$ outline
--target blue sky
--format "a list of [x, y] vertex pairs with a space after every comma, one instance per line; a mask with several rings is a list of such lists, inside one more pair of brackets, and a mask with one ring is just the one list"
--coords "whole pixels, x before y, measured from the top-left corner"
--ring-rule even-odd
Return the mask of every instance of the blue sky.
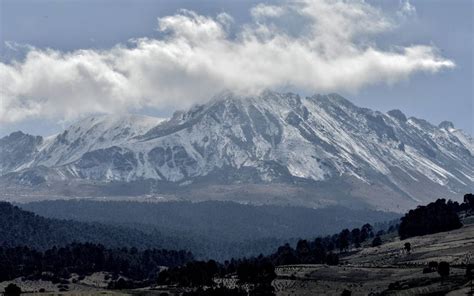
[[[133, 112], [168, 117], [174, 110], [205, 101], [205, 98], [189, 98], [194, 92], [209, 97], [208, 89], [215, 84], [227, 88], [234, 82], [232, 75], [221, 81], [212, 76], [203, 81], [172, 72], [173, 80], [166, 83], [190, 89], [183, 93], [171, 88], [169, 92], [131, 91], [115, 102], [114, 94], [127, 92], [126, 85], [138, 80], [126, 81], [111, 93], [104, 91], [97, 81], [87, 82], [86, 86], [92, 85], [91, 89], [77, 97], [67, 91], [56, 93], [50, 89], [65, 87], [52, 82], [45, 91], [36, 85], [46, 82], [29, 81], [29, 73], [16, 71], [11, 65], [16, 61], [26, 66], [25, 55], [35, 50], [47, 56], [52, 67], [24, 67], [42, 72], [35, 77], [48, 76], [47, 83], [62, 77], [59, 69], [57, 77], [52, 74], [57, 64], [71, 58], [63, 54], [74, 53], [74, 60], [81, 56], [76, 50], [87, 49], [92, 56], [88, 61], [94, 61], [96, 53], [101, 54], [101, 61], [108, 58], [109, 51], [119, 43], [130, 49], [155, 46], [154, 40], [163, 40], [171, 30], [172, 41], [168, 41], [167, 46], [175, 45], [177, 39], [185, 37], [201, 46], [205, 38], [215, 38], [226, 43], [228, 38], [243, 32], [243, 25], [251, 24], [254, 35], [258, 34], [255, 24], [265, 23], [267, 29], [275, 26], [300, 41], [306, 25], [292, 15], [298, 8], [291, 7], [283, 14], [269, 21], [271, 9], [286, 7], [284, 2], [265, 2], [263, 14], [257, 15], [255, 8], [260, 1], [78, 1], [0, 0], [1, 20], [0, 40], [2, 44], [0, 55], [4, 72], [13, 73], [1, 82], [4, 88], [13, 75], [18, 86], [31, 85], [31, 91], [27, 92], [10, 89], [1, 95], [4, 120], [0, 120], [0, 137], [18, 129], [34, 134], [47, 135], [56, 132], [71, 121], [91, 113], [112, 112]], [[341, 40], [362, 53], [368, 48], [375, 47], [377, 55], [399, 53], [397, 49], [421, 45], [435, 49], [435, 54], [423, 52], [425, 59], [445, 61], [435, 66], [422, 66], [399, 73], [397, 68], [375, 68], [381, 75], [370, 75], [372, 62], [368, 60], [364, 79], [359, 79], [360, 75], [342, 77], [333, 66], [327, 66], [328, 81], [314, 87], [304, 78], [296, 78], [286, 83], [286, 77], [281, 76], [264, 79], [257, 86], [250, 83], [239, 85], [239, 90], [260, 87], [292, 90], [305, 94], [317, 92], [339, 92], [358, 105], [382, 111], [400, 109], [409, 116], [424, 118], [436, 124], [443, 120], [449, 120], [472, 135], [474, 110], [473, 101], [473, 0], [454, 0], [450, 1], [430, 0], [416, 1], [409, 1], [409, 10], [402, 11], [406, 1], [370, 1], [362, 7], [367, 14], [364, 21], [376, 24], [371, 30], [354, 30], [353, 35]], [[229, 36], [223, 41], [217, 32], [193, 32], [191, 36], [178, 21], [186, 21], [190, 19], [201, 21], [207, 27], [217, 24], [219, 30], [227, 26]], [[288, 75], [293, 77], [298, 69], [285, 64], [283, 54], [282, 63], [277, 69], [288, 69]], [[131, 44], [128, 40], [145, 37], [151, 40], [141, 45]], [[67, 80], [67, 86], [80, 92], [85, 85], [70, 85], [75, 80]], [[348, 28], [357, 27], [358, 18], [349, 16]], [[328, 21], [316, 19], [320, 27], [334, 29]], [[329, 38], [328, 43], [335, 41], [323, 33], [303, 37]], [[152, 69], [158, 80], [171, 76]], [[315, 73], [315, 81], [326, 79], [326, 75]], [[195, 11], [195, 15], [179, 12], [180, 8]], [[254, 68], [263, 72], [272, 70], [262, 65]], [[162, 25], [166, 30], [158, 30], [158, 18], [162, 18]], [[49, 98], [36, 98], [50, 95], [59, 97], [49, 102]], [[243, 51], [235, 52], [236, 56], [250, 51], [246, 47]], [[43, 53], [47, 48], [53, 49], [55, 54]], [[218, 49], [214, 55], [218, 61], [220, 53]], [[455, 63], [455, 67], [448, 66], [447, 61]], [[57, 113], [48, 110], [57, 106]], [[315, 7], [317, 13], [325, 7]], [[327, 13], [342, 13], [331, 9]], [[400, 54], [401, 58], [406, 59], [407, 53]], [[155, 64], [160, 70], [164, 64]], [[135, 71], [131, 68], [120, 72]], [[419, 61], [407, 60], [408, 64]], [[233, 69], [224, 69], [224, 74]], [[387, 25], [384, 20], [394, 22]], [[148, 82], [143, 88], [151, 87]], [[103, 71], [95, 68], [89, 71]], [[311, 69], [303, 69], [312, 74]], [[350, 10], [350, 6], [341, 8]]]

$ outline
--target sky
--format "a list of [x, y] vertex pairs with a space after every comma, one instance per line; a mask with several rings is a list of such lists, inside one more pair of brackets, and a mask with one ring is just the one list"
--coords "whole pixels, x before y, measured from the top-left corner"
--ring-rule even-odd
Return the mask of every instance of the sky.
[[135, 113], [167, 117], [175, 110], [204, 102], [223, 89], [251, 95], [265, 89], [296, 92], [303, 95], [338, 92], [358, 105], [385, 112], [392, 109], [400, 109], [407, 115], [426, 119], [435, 124], [447, 120], [472, 135], [474, 111], [473, 98], [473, 30], [474, 0], [333, 1], [321, 0], [292, 2], [284, 1], [205, 1], [43, 0], [0, 0], [0, 137], [17, 130], [45, 136], [59, 131], [75, 120], [97, 113]]

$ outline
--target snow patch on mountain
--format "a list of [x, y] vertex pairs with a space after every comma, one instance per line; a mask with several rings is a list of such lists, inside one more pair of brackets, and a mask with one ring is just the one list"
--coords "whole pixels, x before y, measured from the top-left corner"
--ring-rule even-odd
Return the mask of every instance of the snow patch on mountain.
[[[424, 120], [405, 116], [399, 109], [384, 113], [356, 106], [337, 94], [319, 95], [303, 98], [296, 94], [265, 91], [260, 96], [244, 97], [228, 92], [219, 95], [205, 105], [198, 105], [185, 112], [177, 112], [168, 120], [138, 115], [107, 115], [85, 118], [59, 134], [45, 139], [22, 134], [11, 135], [0, 140], [0, 162], [1, 174], [26, 171], [39, 167], [51, 168], [61, 179], [74, 178], [106, 182], [115, 181], [127, 182], [150, 179], [187, 185], [217, 173], [231, 183], [248, 182], [294, 182], [302, 179], [314, 182], [329, 182], [337, 178], [353, 178], [367, 185], [377, 184], [385, 188], [394, 188], [411, 199], [417, 201], [417, 188], [429, 188], [430, 184], [438, 184], [453, 192], [461, 192], [474, 186], [474, 143], [472, 138], [445, 121], [437, 127]], [[11, 147], [17, 147], [20, 143], [29, 143], [22, 153], [13, 153]]]

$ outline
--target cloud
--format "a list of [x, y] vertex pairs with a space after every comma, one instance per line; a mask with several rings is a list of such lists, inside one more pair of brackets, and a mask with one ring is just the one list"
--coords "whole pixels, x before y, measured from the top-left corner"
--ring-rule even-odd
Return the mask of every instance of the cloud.
[[282, 16], [285, 12], [285, 8], [280, 6], [261, 4], [259, 4], [252, 8], [250, 12], [253, 18], [258, 19], [263, 19], [269, 17], [273, 18]]
[[403, 18], [411, 17], [416, 15], [416, 8], [411, 4], [409, 0], [400, 0], [400, 7], [398, 11], [397, 12], [398, 15]]
[[23, 60], [0, 64], [0, 123], [8, 123], [35, 118], [49, 118], [61, 120], [71, 120], [87, 114], [101, 112], [105, 113], [120, 112], [143, 108], [182, 108], [197, 103], [204, 102], [222, 90], [231, 90], [244, 93], [255, 93], [267, 88], [291, 87], [313, 92], [354, 91], [368, 85], [379, 83], [394, 83], [418, 72], [435, 73], [445, 68], [455, 67], [453, 62], [440, 56], [433, 46], [417, 45], [382, 50], [373, 43], [374, 36], [395, 28], [397, 24], [378, 9], [362, 1], [341, 1], [318, 0], [297, 3], [289, 2], [277, 6], [260, 4], [251, 9], [252, 21], [237, 27], [230, 15], [223, 13], [215, 17], [204, 16], [188, 10], [181, 10], [176, 14], [158, 19], [158, 29], [165, 37], [158, 39], [142, 38], [104, 50], [89, 49], [66, 52], [50, 49], [30, 48]]

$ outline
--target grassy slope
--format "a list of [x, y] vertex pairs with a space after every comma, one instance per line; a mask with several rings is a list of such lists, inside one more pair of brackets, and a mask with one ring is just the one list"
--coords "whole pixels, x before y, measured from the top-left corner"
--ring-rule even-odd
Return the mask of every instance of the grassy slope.
[[[343, 265], [337, 266], [314, 265], [308, 266], [280, 267], [276, 269], [279, 277], [274, 283], [278, 291], [278, 295], [317, 295], [321, 294], [338, 295], [345, 289], [351, 290], [353, 295], [366, 295], [372, 292], [380, 292], [385, 291], [385, 295], [426, 295], [431, 293], [467, 290], [463, 287], [465, 270], [464, 265], [467, 261], [469, 253], [474, 253], [474, 219], [463, 220], [464, 225], [461, 229], [440, 233], [412, 238], [402, 241], [392, 235], [383, 237], [386, 241], [382, 246], [373, 248], [369, 247], [353, 252], [342, 258]], [[448, 261], [451, 265], [451, 274], [449, 279], [442, 281], [436, 272], [423, 274], [423, 269], [429, 261]], [[402, 251], [405, 242], [410, 242], [413, 250], [408, 254]], [[388, 290], [389, 283], [396, 283], [397, 289]]]

